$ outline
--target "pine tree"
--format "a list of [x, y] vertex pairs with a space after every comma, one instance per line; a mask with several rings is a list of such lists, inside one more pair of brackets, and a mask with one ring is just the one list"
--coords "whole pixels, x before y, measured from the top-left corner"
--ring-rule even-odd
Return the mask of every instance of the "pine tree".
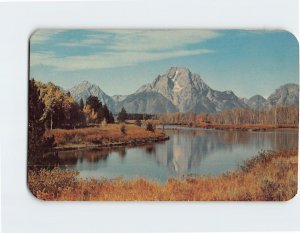
[[113, 112], [109, 112], [109, 118], [108, 123], [115, 123], [114, 117], [112, 113]]
[[118, 121], [120, 122], [124, 122], [128, 117], [128, 115], [124, 107], [122, 107], [122, 108], [118, 115]]

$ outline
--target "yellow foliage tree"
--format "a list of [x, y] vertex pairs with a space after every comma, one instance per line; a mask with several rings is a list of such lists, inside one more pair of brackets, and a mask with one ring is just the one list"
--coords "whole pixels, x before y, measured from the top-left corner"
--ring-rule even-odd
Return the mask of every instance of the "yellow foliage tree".
[[87, 124], [91, 123], [96, 121], [98, 115], [90, 105], [85, 105], [83, 109], [83, 113], [84, 113], [86, 118]]

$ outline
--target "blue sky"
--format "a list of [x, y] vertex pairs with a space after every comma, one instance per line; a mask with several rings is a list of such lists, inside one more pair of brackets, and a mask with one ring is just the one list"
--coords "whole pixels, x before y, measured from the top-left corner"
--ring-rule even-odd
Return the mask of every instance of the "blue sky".
[[277, 88], [286, 83], [298, 83], [299, 78], [298, 43], [294, 36], [286, 31], [246, 30], [53, 30], [47, 29], [34, 32], [30, 40], [30, 77], [43, 82], [52, 82], [67, 89], [84, 80], [99, 85], [101, 89], [109, 95], [120, 94], [131, 94], [142, 85], [153, 81], [159, 74], [163, 74], [169, 67], [174, 66], [190, 68], [191, 72], [200, 74], [202, 78], [211, 88], [222, 91], [231, 90], [240, 97], [250, 97], [255, 94], [260, 94], [266, 97]]

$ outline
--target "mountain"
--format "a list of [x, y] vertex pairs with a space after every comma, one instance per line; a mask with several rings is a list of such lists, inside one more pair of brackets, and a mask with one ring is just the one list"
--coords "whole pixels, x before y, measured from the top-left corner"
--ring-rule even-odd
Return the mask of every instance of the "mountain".
[[101, 102], [107, 105], [109, 109], [114, 109], [115, 102], [114, 99], [101, 90], [99, 86], [92, 84], [87, 81], [84, 81], [79, 84], [75, 86], [68, 90], [73, 97], [74, 97], [75, 101], [79, 103], [80, 99], [82, 98], [84, 102], [86, 101], [89, 96], [94, 95], [92, 96], [97, 96]]
[[246, 104], [252, 109], [256, 110], [260, 110], [267, 109], [269, 106], [269, 101], [262, 96], [260, 95], [255, 95], [253, 96], [247, 100], [246, 99]]
[[116, 102], [119, 102], [124, 100], [128, 95], [115, 95], [113, 97], [112, 95], [112, 99]]
[[236, 108], [250, 108], [258, 110], [268, 109], [274, 105], [280, 104], [285, 105], [294, 105], [299, 103], [299, 85], [295, 84], [287, 84], [282, 86], [277, 89], [266, 99], [260, 95], [255, 95], [248, 99], [238, 97], [231, 91], [222, 91], [214, 90], [206, 84], [198, 74], [191, 73], [189, 69], [182, 67], [171, 67], [163, 74], [157, 76], [155, 80], [151, 83], [146, 84], [140, 87], [135, 93], [128, 95], [115, 95], [111, 97], [101, 90], [99, 86], [92, 84], [87, 81], [84, 81], [68, 90], [78, 103], [81, 98], [85, 101], [91, 95], [97, 96], [101, 102], [105, 103], [113, 113], [118, 113], [123, 106], [130, 113], [142, 113], [157, 114], [171, 112], [215, 113], [223, 111], [227, 109]]
[[125, 108], [127, 112], [132, 113], [142, 113], [157, 114], [162, 113], [177, 112], [178, 110], [170, 101], [160, 94], [155, 92], [144, 92], [146, 93], [140, 92], [142, 93], [136, 93], [129, 95], [123, 100], [119, 102], [116, 102], [115, 107], [115, 112], [119, 112], [123, 106]]
[[167, 70], [165, 74], [157, 76], [153, 83], [144, 85], [138, 89], [136, 93], [145, 93], [150, 92], [159, 93], [167, 99], [181, 112], [185, 112], [204, 113], [204, 112], [211, 113], [217, 112], [236, 107], [248, 107], [231, 91], [226, 91], [222, 92], [211, 89], [201, 78], [200, 75], [191, 73], [187, 68], [176, 67], [172, 67]]
[[268, 100], [271, 106], [278, 105], [298, 105], [299, 103], [299, 85], [295, 84], [285, 84], [274, 91], [268, 98]]

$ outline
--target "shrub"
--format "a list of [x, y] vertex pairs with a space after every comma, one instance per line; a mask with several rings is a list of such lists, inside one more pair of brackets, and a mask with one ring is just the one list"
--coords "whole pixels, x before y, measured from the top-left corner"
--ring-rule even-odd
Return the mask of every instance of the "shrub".
[[104, 128], [107, 124], [106, 118], [104, 118], [101, 123], [101, 124]]
[[121, 124], [120, 127], [120, 131], [122, 134], [126, 134], [126, 125], [125, 124]]
[[[34, 196], [35, 196], [42, 199], [48, 199], [49, 197], [54, 198], [58, 197], [61, 193], [61, 190], [65, 187], [73, 186], [76, 182], [76, 178], [79, 173], [74, 171], [61, 170], [60, 168], [55, 168], [51, 170], [46, 169], [42, 169], [39, 171], [28, 170], [28, 183], [30, 190]], [[42, 197], [45, 196], [45, 198]]]
[[155, 131], [155, 127], [154, 126], [151, 122], [147, 122], [146, 126], [146, 130], [149, 131], [154, 132]]
[[264, 200], [269, 201], [284, 200], [283, 194], [283, 190], [282, 189], [278, 183], [270, 180], [265, 180], [262, 187], [261, 188], [262, 195]]
[[142, 123], [140, 119], [139, 119], [135, 121], [135, 125], [139, 126], [140, 128], [142, 125]]

